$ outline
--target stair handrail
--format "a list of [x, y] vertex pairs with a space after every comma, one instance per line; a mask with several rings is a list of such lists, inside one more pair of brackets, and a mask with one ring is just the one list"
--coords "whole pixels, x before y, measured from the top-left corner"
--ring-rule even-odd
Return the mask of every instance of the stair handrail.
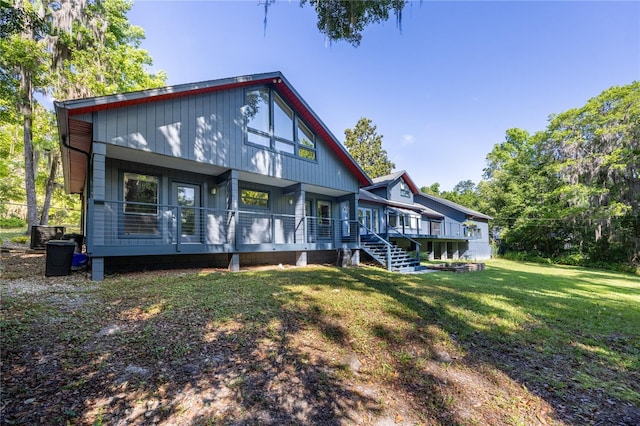
[[399, 230], [395, 227], [390, 225], [387, 225], [387, 229], [390, 229], [396, 232], [399, 236], [408, 240], [416, 245], [416, 260], [420, 261], [420, 246], [421, 244], [417, 241], [408, 236]]
[[371, 235], [375, 237], [380, 241], [385, 244], [386, 248], [387, 256], [386, 255], [387, 270], [391, 271], [392, 268], [391, 263], [391, 247], [392, 247], [391, 243], [361, 223], [360, 222], [360, 227], [366, 231], [367, 235]]

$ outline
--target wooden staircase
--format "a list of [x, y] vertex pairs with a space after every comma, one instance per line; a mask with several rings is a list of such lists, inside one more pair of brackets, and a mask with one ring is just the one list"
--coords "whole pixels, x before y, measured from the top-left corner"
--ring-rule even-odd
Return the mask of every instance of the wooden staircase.
[[[420, 265], [420, 261], [400, 247], [396, 244], [369, 238], [363, 236], [361, 240], [361, 249], [365, 251], [370, 257], [391, 271], [400, 272], [412, 272], [427, 269]], [[390, 262], [388, 262], [388, 256], [390, 256]]]

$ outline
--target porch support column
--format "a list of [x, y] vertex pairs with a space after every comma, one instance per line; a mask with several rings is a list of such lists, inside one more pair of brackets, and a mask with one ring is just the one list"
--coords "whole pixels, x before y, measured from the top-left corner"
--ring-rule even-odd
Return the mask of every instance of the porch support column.
[[87, 221], [87, 235], [85, 239], [88, 254], [91, 258], [91, 279], [94, 281], [104, 281], [104, 257], [91, 257], [94, 246], [102, 246], [105, 242], [105, 235], [107, 231], [105, 224], [105, 207], [104, 203], [105, 197], [106, 144], [94, 142], [92, 149], [91, 165], [87, 179], [91, 191], [88, 209], [90, 216]]
[[351, 265], [354, 266], [359, 266], [360, 254], [360, 250], [358, 249], [354, 249], [353, 251], [352, 249], [351, 261]]
[[[222, 179], [226, 179], [226, 201], [227, 209], [231, 211], [233, 215], [232, 219], [229, 222], [229, 227], [227, 235], [228, 241], [233, 243], [234, 250], [237, 250], [241, 242], [238, 207], [239, 207], [239, 195], [238, 170], [231, 170], [224, 175]], [[240, 267], [239, 253], [235, 251], [230, 256], [228, 267], [230, 271], [239, 271]]]
[[459, 243], [457, 242], [453, 242], [453, 251], [452, 256], [454, 260], [460, 259], [459, 258]]
[[[285, 189], [285, 192], [292, 194], [294, 205], [295, 228], [294, 233], [294, 244], [307, 244], [307, 226], [305, 214], [306, 188], [305, 184], [299, 183]], [[307, 251], [295, 251], [295, 262], [296, 266], [307, 266]]]
[[307, 266], [307, 252], [305, 251], [296, 251], [295, 254], [296, 266]]
[[294, 244], [307, 244], [305, 212], [306, 190], [306, 185], [302, 183], [298, 184], [292, 185], [284, 189], [283, 192], [291, 195], [294, 205], [295, 226], [294, 237]]

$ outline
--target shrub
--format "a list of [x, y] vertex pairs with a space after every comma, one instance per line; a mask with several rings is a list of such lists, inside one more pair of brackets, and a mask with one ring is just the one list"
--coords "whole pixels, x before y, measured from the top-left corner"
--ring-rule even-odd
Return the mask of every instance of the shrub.
[[25, 244], [29, 242], [30, 240], [31, 239], [27, 236], [17, 236], [10, 238], [10, 241], [15, 242], [13, 243]]
[[0, 228], [21, 228], [26, 226], [26, 222], [18, 217], [12, 216], [13, 217], [4, 218], [0, 218]]

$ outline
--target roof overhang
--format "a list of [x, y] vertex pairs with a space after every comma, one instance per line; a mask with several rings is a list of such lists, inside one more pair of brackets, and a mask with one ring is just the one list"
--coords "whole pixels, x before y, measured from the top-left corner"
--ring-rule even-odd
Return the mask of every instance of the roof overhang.
[[405, 170], [395, 172], [388, 175], [378, 177], [373, 180], [373, 184], [364, 189], [373, 189], [383, 187], [387, 187], [398, 181], [399, 179], [403, 179], [413, 194], [417, 194], [421, 191], [419, 189]]
[[[349, 154], [338, 140], [307, 104], [280, 72], [267, 73], [165, 87], [121, 94], [59, 102], [54, 103], [58, 120], [65, 180], [65, 190], [70, 193], [82, 193], [87, 172], [87, 157], [79, 151], [90, 154], [92, 139], [92, 124], [72, 118], [75, 116], [113, 109], [225, 90], [258, 85], [272, 85], [299, 114], [318, 136], [358, 180], [360, 186], [368, 186], [372, 183], [368, 176]], [[83, 158], [84, 166], [80, 165], [79, 158]]]
[[423, 205], [416, 203], [410, 204], [392, 201], [376, 195], [366, 190], [360, 189], [359, 200], [362, 201], [381, 205], [401, 212], [402, 213], [412, 213], [438, 219], [443, 219], [445, 216]]
[[60, 140], [61, 159], [64, 178], [64, 188], [67, 193], [74, 194], [83, 193], [88, 169], [93, 137], [93, 127], [92, 123], [76, 119], [70, 118], [66, 110], [56, 108], [56, 110]]

